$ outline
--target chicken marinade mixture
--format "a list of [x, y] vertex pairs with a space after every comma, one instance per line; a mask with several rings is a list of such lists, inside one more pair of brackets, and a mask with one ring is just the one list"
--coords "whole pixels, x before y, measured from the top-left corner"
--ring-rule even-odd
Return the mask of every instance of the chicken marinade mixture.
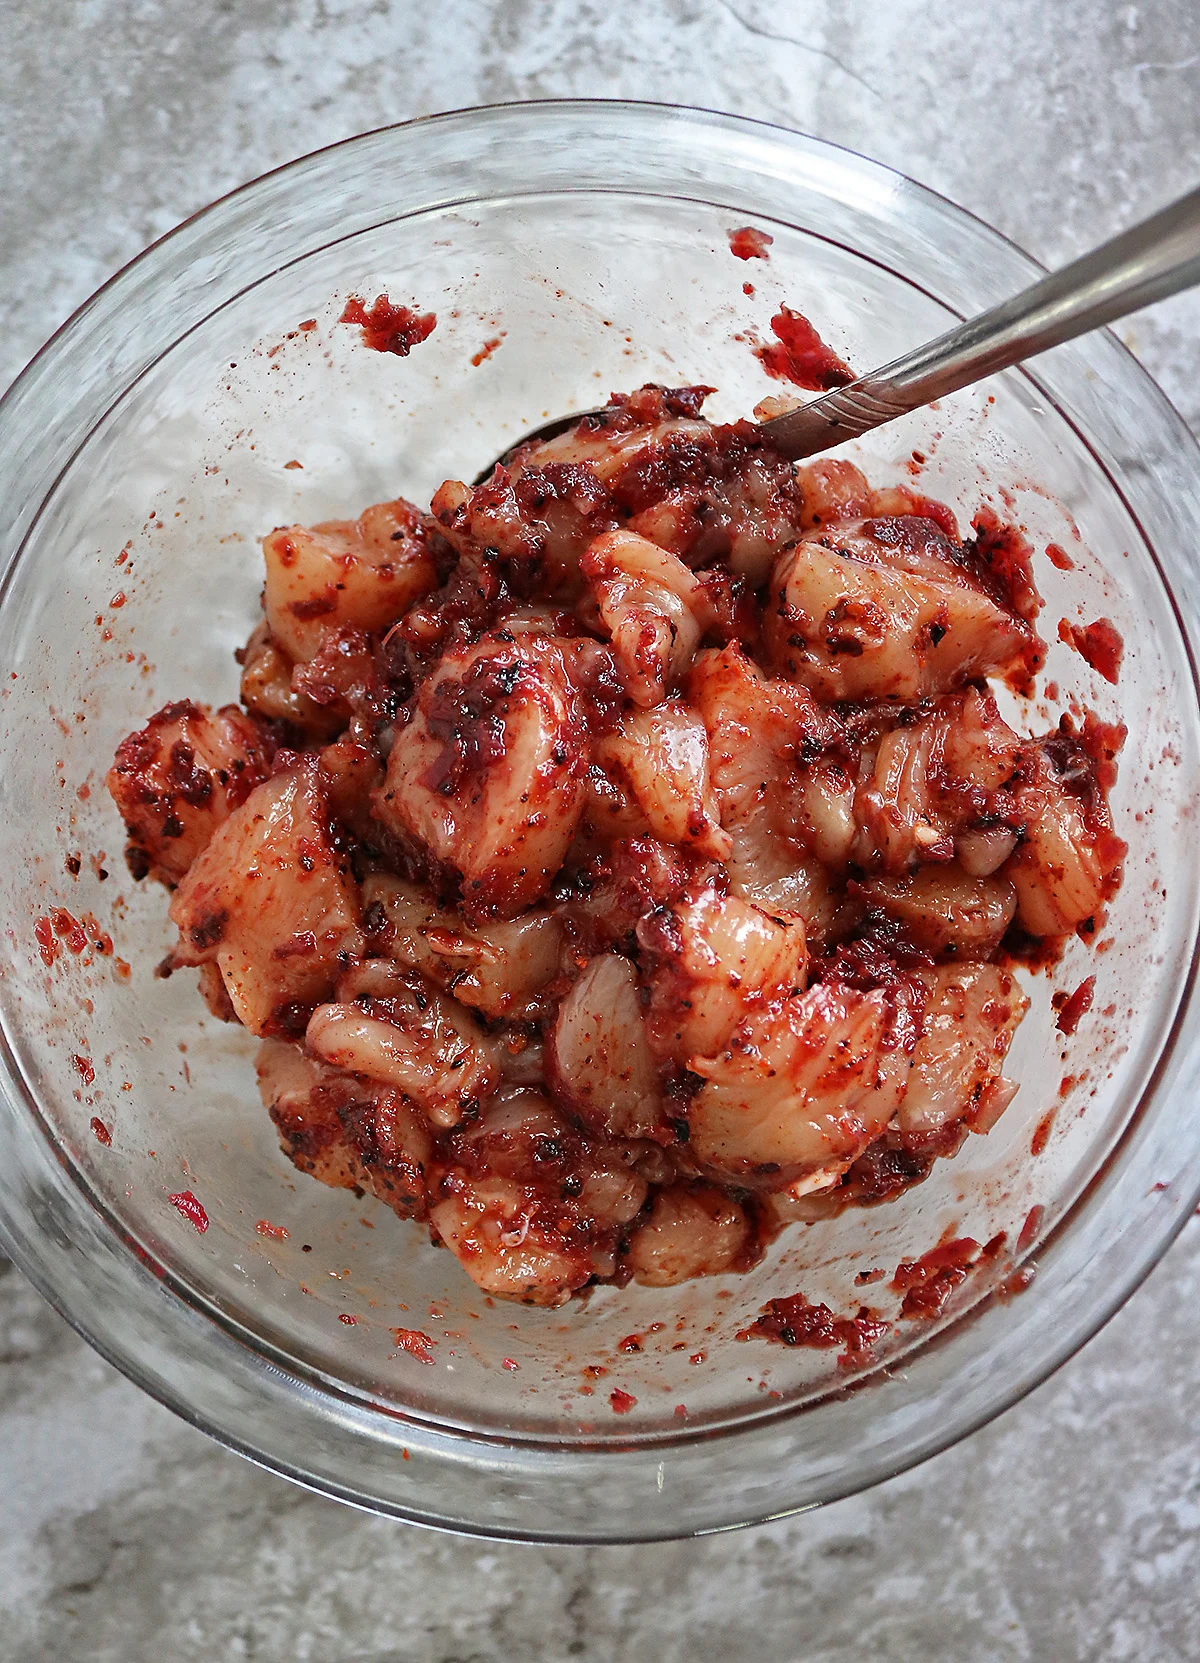
[[325, 1183], [375, 1195], [444, 1244], [488, 1294], [552, 1306], [593, 1282], [664, 1284], [747, 1267], [786, 1223], [893, 1197], [998, 1119], [1015, 1093], [1004, 1060], [1028, 1004], [1011, 966], [1072, 932], [1094, 936], [1124, 856], [1106, 805], [1123, 731], [1086, 717], [1039, 738], [1016, 732], [1000, 714], [988, 678], [1027, 693], [1043, 658], [1028, 543], [984, 508], [964, 541], [949, 509], [904, 487], [875, 488], [845, 460], [796, 467], [772, 450], [756, 423], [709, 424], [700, 413], [708, 389], [642, 387], [552, 439], [524, 445], [480, 487], [444, 482], [426, 514], [402, 499], [368, 507], [358, 520], [279, 528], [265, 538], [264, 614], [242, 652], [241, 705], [170, 704], [121, 744], [107, 782], [128, 828], [131, 869], [165, 882], [179, 939], [161, 972], [195, 966], [209, 1010], [258, 1035], [260, 1092], [291, 1161]]

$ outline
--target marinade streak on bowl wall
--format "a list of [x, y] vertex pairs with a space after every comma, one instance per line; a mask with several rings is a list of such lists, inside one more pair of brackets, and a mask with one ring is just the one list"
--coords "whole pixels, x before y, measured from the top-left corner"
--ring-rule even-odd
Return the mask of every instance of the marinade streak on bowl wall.
[[402, 500], [369, 507], [357, 521], [278, 529], [265, 538], [264, 616], [242, 653], [241, 706], [169, 705], [120, 745], [108, 784], [127, 824], [134, 873], [164, 880], [180, 938], [162, 971], [195, 965], [209, 1009], [260, 1036], [260, 1092], [293, 1163], [328, 1184], [377, 1194], [403, 1218], [423, 1221], [487, 1293], [553, 1306], [597, 1279], [662, 1284], [748, 1266], [784, 1224], [896, 1195], [1004, 1112], [1016, 1089], [1001, 1067], [1028, 1003], [1010, 968], [1022, 950], [1096, 932], [1125, 854], [1106, 804], [1124, 731], [1087, 718], [1037, 738], [1015, 732], [1000, 715], [987, 678], [1030, 692], [1043, 655], [1028, 545], [983, 510], [964, 540], [949, 509], [904, 487], [873, 488], [850, 462], [822, 460], [798, 470], [772, 450], [755, 424], [710, 425], [699, 413], [708, 388], [640, 388], [554, 439], [525, 446], [481, 488], [445, 482], [426, 514]]

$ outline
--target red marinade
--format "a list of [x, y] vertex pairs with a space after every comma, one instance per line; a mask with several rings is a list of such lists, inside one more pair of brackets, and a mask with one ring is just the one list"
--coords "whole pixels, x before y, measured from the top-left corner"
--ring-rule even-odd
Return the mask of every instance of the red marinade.
[[898, 1266], [891, 1285], [903, 1294], [900, 1316], [911, 1319], [932, 1319], [939, 1315], [953, 1291], [964, 1282], [981, 1251], [978, 1243], [967, 1237], [939, 1245], [915, 1261], [902, 1263]]
[[1088, 664], [1112, 684], [1117, 684], [1124, 651], [1123, 638], [1108, 618], [1100, 618], [1084, 626], [1074, 625], [1066, 619], [1059, 620], [1058, 633], [1059, 639], [1079, 653]]
[[849, 384], [855, 379], [853, 371], [821, 338], [809, 320], [800, 313], [785, 305], [771, 320], [771, 329], [777, 341], [756, 346], [755, 352], [767, 373], [776, 379], [788, 381], [802, 389], [826, 391]]
[[413, 346], [425, 341], [436, 327], [436, 315], [432, 313], [420, 314], [413, 308], [393, 305], [383, 293], [368, 308], [358, 296], [349, 298], [338, 322], [361, 325], [363, 344], [372, 350], [391, 353], [403, 357], [408, 355]]
[[1074, 1034], [1080, 1020], [1092, 1006], [1096, 979], [1094, 975], [1086, 978], [1069, 996], [1056, 994], [1052, 1003], [1057, 1012], [1056, 1026], [1060, 1032], [1068, 1036]]
[[749, 226], [731, 230], [728, 235], [730, 251], [737, 259], [748, 260], [752, 258], [769, 259], [769, 248], [773, 241], [771, 235]]
[[854, 1358], [866, 1351], [888, 1332], [890, 1324], [875, 1317], [863, 1306], [854, 1318], [839, 1317], [824, 1303], [812, 1305], [800, 1294], [771, 1300], [747, 1332], [793, 1347], [829, 1348], [842, 1346], [845, 1358]]

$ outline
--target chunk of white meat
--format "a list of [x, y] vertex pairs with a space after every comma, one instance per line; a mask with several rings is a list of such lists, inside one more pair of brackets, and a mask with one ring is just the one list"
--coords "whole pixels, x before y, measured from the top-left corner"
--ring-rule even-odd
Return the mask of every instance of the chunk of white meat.
[[616, 517], [605, 488], [587, 464], [523, 466], [514, 459], [508, 466], [498, 466], [488, 480], [471, 488], [459, 481], [445, 481], [432, 498], [431, 509], [441, 532], [460, 556], [459, 578], [475, 573], [482, 586], [490, 586], [494, 578], [487, 570], [499, 556], [523, 574], [522, 589], [536, 585], [539, 594], [568, 605], [581, 594], [580, 559], [591, 540], [614, 524]]
[[960, 831], [955, 838], [955, 855], [960, 868], [971, 877], [986, 878], [998, 872], [1014, 849], [1018, 840], [1018, 832], [1008, 824], [997, 824]]
[[930, 520], [954, 542], [958, 541], [957, 527], [951, 510], [945, 505], [925, 497], [905, 485], [872, 487], [860, 469], [850, 461], [821, 457], [797, 469], [796, 484], [802, 504], [801, 524], [806, 532], [840, 522], [915, 516]]
[[255, 1034], [290, 1033], [303, 1026], [312, 1007], [330, 996], [337, 974], [362, 951], [359, 892], [347, 858], [333, 844], [326, 799], [314, 764], [300, 764], [259, 785], [214, 834], [175, 892], [169, 912], [181, 935], [171, 957], [178, 966], [216, 961], [238, 1019]]
[[296, 525], [277, 528], [263, 540], [266, 571], [264, 603], [270, 634], [295, 662], [304, 663], [316, 656], [327, 628], [349, 626], [375, 632], [399, 618], [415, 599], [431, 590], [436, 584], [436, 571], [420, 532], [418, 511], [402, 499], [369, 507], [356, 521], [330, 521], [308, 528]]
[[434, 1145], [428, 1122], [402, 1093], [382, 1086], [365, 1087], [360, 1081], [305, 1054], [296, 1043], [270, 1039], [262, 1041], [256, 1065], [262, 1098], [279, 1132], [282, 1148], [298, 1169], [331, 1186], [370, 1190], [404, 1218], [423, 1217], [425, 1205], [425, 1169]]
[[557, 1307], [593, 1277], [592, 1260], [555, 1232], [530, 1227], [527, 1187], [512, 1179], [481, 1177], [465, 1183], [430, 1207], [430, 1222], [439, 1239], [451, 1252], [474, 1283], [486, 1294], [533, 1305]]
[[369, 1185], [368, 1174], [337, 1110], [352, 1098], [354, 1084], [338, 1071], [308, 1057], [295, 1042], [268, 1038], [262, 1042], [255, 1062], [260, 1094], [280, 1136], [282, 1149], [297, 1168], [331, 1187], [366, 1189]]
[[741, 1268], [753, 1246], [753, 1232], [744, 1208], [715, 1186], [696, 1183], [666, 1187], [655, 1194], [648, 1217], [637, 1225], [630, 1238], [625, 1262], [637, 1282], [650, 1286], [670, 1286], [698, 1276], [713, 1275]]
[[338, 1001], [319, 1006], [310, 1018], [305, 1037], [308, 1050], [335, 1068], [397, 1088], [414, 1101], [435, 1127], [451, 1127], [490, 1098], [500, 1079], [494, 1044], [488, 1041], [462, 1004], [433, 988], [418, 975], [383, 961], [373, 961], [353, 971], [337, 985]]
[[119, 746], [105, 783], [124, 820], [130, 841], [127, 856], [136, 877], [151, 872], [170, 884], [180, 881], [218, 827], [268, 774], [275, 748], [260, 724], [233, 705], [213, 712], [188, 700], [164, 706], [142, 729], [127, 736]]
[[[786, 846], [781, 847], [764, 836], [761, 850], [756, 853], [750, 876], [743, 867], [743, 875], [732, 883], [733, 891], [782, 921], [797, 921], [803, 924], [807, 942], [814, 951], [823, 951], [835, 933], [844, 893], [839, 881], [816, 857], [789, 855]], [[744, 852], [753, 849], [749, 831], [741, 847]]]
[[451, 1150], [440, 1159], [437, 1196], [430, 1210], [431, 1225], [474, 1282], [489, 1295], [544, 1306], [557, 1306], [594, 1277], [614, 1274], [619, 1237], [640, 1211], [647, 1195], [647, 1183], [611, 1150], [579, 1138], [539, 1093], [522, 1089], [497, 1100], [481, 1120], [453, 1139]]
[[871, 765], [859, 785], [854, 806], [859, 829], [854, 848], [857, 863], [868, 869], [881, 865], [886, 872], [904, 873], [921, 860], [950, 860], [953, 855], [953, 841], [941, 810], [935, 783], [948, 723], [945, 717], [935, 716], [910, 728], [897, 729], [881, 737]]
[[789, 782], [789, 789], [779, 808], [779, 816], [793, 842], [811, 853], [825, 867], [843, 871], [849, 859], [857, 830], [854, 814], [855, 780], [851, 767], [845, 759], [821, 759], [797, 769]]
[[860, 885], [858, 895], [866, 904], [900, 923], [905, 936], [917, 947], [936, 956], [952, 952], [966, 958], [988, 957], [997, 947], [1017, 912], [1017, 892], [1009, 879], [996, 876], [971, 877], [955, 864], [922, 867], [909, 876], [878, 876]]
[[1004, 843], [978, 839], [980, 827], [994, 830], [1004, 815], [1017, 823], [1017, 801], [1010, 788], [1025, 751], [1019, 738], [999, 715], [992, 695], [973, 688], [963, 695], [945, 697], [924, 720], [883, 733], [872, 750], [864, 752], [853, 808], [858, 828], [851, 854], [861, 867], [899, 874], [925, 862], [949, 862], [956, 855], [959, 836], [967, 835], [966, 853], [979, 871], [988, 866], [988, 856], [1004, 858]]
[[600, 536], [591, 543], [579, 563], [594, 595], [601, 621], [608, 633], [630, 697], [642, 708], [651, 708], [661, 702], [670, 687], [680, 683], [712, 618], [709, 603], [699, 579], [677, 557], [635, 533], [619, 529]]
[[546, 1078], [554, 1099], [593, 1131], [605, 1137], [644, 1138], [665, 1125], [660, 1079], [642, 1015], [637, 973], [632, 963], [620, 954], [608, 953], [593, 957], [561, 1003], [546, 1048]]
[[779, 549], [794, 540], [802, 525], [786, 465], [773, 450], [745, 451], [734, 461], [714, 445], [702, 483], [687, 484], [637, 510], [628, 523], [628, 529], [681, 557], [696, 570], [715, 560], [721, 560], [732, 574], [756, 589], [766, 582]]
[[1111, 833], [1106, 809], [1101, 826], [1090, 824], [1082, 802], [1058, 779], [1043, 757], [1035, 756], [1033, 780], [1017, 794], [1022, 824], [1022, 837], [1002, 871], [1017, 889], [1019, 922], [1031, 935], [1054, 936], [1066, 934], [1100, 913], [1108, 891], [1108, 879], [1124, 853], [1124, 845]]
[[516, 1022], [536, 1019], [540, 1009], [538, 994], [558, 973], [563, 940], [562, 922], [551, 912], [537, 907], [512, 920], [494, 920], [468, 929], [457, 915], [438, 907], [423, 888], [387, 874], [375, 873], [365, 878], [362, 893], [369, 923], [373, 906], [382, 910], [384, 948], [391, 958], [416, 968], [441, 986], [451, 988], [457, 1000], [491, 1018]]
[[[764, 624], [774, 664], [826, 701], [882, 699], [912, 703], [1007, 667], [1036, 645], [1032, 629], [975, 585], [952, 558], [953, 546], [930, 520], [913, 517], [868, 521], [808, 535], [781, 554], [774, 570]], [[904, 527], [903, 539], [894, 545], [879, 539], [885, 527]]]
[[755, 1008], [804, 990], [807, 958], [803, 925], [798, 919], [784, 923], [736, 896], [722, 896], [711, 890], [651, 915], [637, 929], [651, 996], [645, 1022], [658, 1056], [689, 1067], [694, 1056], [713, 1057], [727, 1045], [733, 1032]]
[[487, 638], [473, 646], [447, 655], [422, 685], [411, 721], [397, 733], [375, 811], [388, 829], [418, 846], [435, 865], [460, 876], [463, 916], [472, 924], [491, 917], [514, 918], [542, 895], [557, 872], [573, 836], [583, 803], [584, 741], [572, 708], [572, 690], [559, 652], [549, 638], [523, 634], [510, 642]]
[[384, 770], [377, 746], [365, 738], [356, 738], [352, 728], [335, 742], [325, 746], [319, 752], [320, 777], [326, 792], [331, 812], [339, 823], [350, 830], [370, 848], [379, 842], [379, 825], [373, 814], [373, 795], [383, 782]]
[[240, 683], [240, 698], [249, 711], [270, 721], [286, 721], [309, 738], [317, 741], [334, 736], [345, 724], [345, 712], [320, 704], [293, 685], [294, 664], [291, 658], [273, 638], [264, 619], [254, 630], [241, 654], [243, 668]]
[[699, 654], [688, 680], [688, 699], [700, 713], [709, 737], [710, 776], [722, 826], [733, 844], [726, 860], [733, 892], [769, 911], [797, 912], [803, 919], [810, 939], [820, 946], [837, 908], [835, 885], [825, 865], [802, 838], [840, 852], [845, 841], [844, 810], [840, 781], [808, 770], [799, 759], [838, 741], [838, 723], [804, 689], [780, 680], [767, 680], [736, 646]]
[[709, 434], [709, 424], [701, 418], [669, 417], [631, 425], [619, 417], [615, 420], [586, 420], [556, 436], [522, 447], [512, 458], [511, 469], [516, 477], [529, 468], [543, 468], [553, 465], [585, 465], [602, 484], [608, 485], [619, 476], [634, 457], [647, 446], [658, 444], [669, 434], [699, 437]]
[[868, 517], [874, 510], [874, 493], [866, 477], [856, 465], [846, 460], [822, 457], [797, 469], [797, 485], [802, 505], [801, 523], [805, 531], [818, 530], [836, 522], [855, 521]]
[[910, 1063], [897, 1037], [888, 995], [878, 990], [866, 994], [831, 982], [749, 1016], [719, 1056], [692, 1059], [691, 1067], [705, 1082], [689, 1106], [689, 1150], [711, 1174], [754, 1187], [783, 1188], [811, 1174], [823, 1181], [846, 1166], [889, 1124], [903, 1096]]
[[913, 1054], [907, 1089], [897, 1115], [897, 1128], [904, 1133], [929, 1133], [984, 1111], [990, 1123], [996, 1116], [995, 1096], [1002, 1096], [1002, 1108], [1017, 1088], [1002, 1077], [1002, 1066], [1015, 1031], [1030, 1004], [1011, 973], [992, 964], [946, 967], [924, 975], [930, 991], [920, 1034]]
[[649, 821], [638, 800], [631, 782], [626, 778], [617, 755], [606, 761], [595, 757], [600, 740], [593, 748], [593, 757], [585, 777], [583, 806], [576, 838], [568, 862], [578, 864], [592, 856], [601, 855], [616, 841], [622, 839], [649, 839], [653, 835]]
[[[727, 859], [733, 849], [730, 835], [722, 829], [711, 783], [708, 735], [703, 722], [686, 704], [673, 700], [652, 710], [639, 711], [625, 718], [617, 732], [603, 737], [594, 746], [595, 768], [615, 789], [614, 798], [635, 802], [650, 834], [663, 843], [675, 845], [715, 860]], [[592, 777], [589, 812], [604, 825], [603, 795], [599, 781]], [[642, 830], [616, 812], [606, 817], [613, 831], [623, 835]]]

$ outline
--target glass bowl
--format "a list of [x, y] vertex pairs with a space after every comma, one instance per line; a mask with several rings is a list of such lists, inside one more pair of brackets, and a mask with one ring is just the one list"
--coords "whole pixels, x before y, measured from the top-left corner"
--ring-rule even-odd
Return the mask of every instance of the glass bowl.
[[[234, 1448], [319, 1490], [388, 1514], [496, 1536], [598, 1541], [679, 1536], [768, 1518], [843, 1496], [923, 1459], [1010, 1405], [1096, 1331], [1158, 1259], [1195, 1204], [1200, 1175], [1194, 971], [1198, 911], [1196, 635], [1200, 457], [1180, 418], [1112, 335], [1099, 334], [890, 427], [853, 448], [876, 481], [918, 478], [967, 522], [981, 500], [1024, 525], [1035, 545], [1057, 697], [1014, 714], [1035, 729], [1052, 726], [1073, 690], [1106, 719], [1130, 724], [1113, 809], [1131, 855], [1100, 944], [1027, 981], [1033, 1002], [1011, 1057], [1021, 1092], [996, 1127], [895, 1202], [786, 1232], [754, 1272], [661, 1290], [602, 1288], [556, 1312], [488, 1302], [418, 1227], [295, 1173], [256, 1098], [251, 1040], [206, 1016], [189, 975], [154, 979], [170, 937], [163, 891], [129, 881], [103, 775], [118, 739], [169, 698], [235, 698], [234, 652], [256, 616], [262, 533], [279, 523], [340, 516], [398, 492], [423, 502], [446, 475], [468, 479], [529, 427], [647, 380], [715, 384], [712, 413], [731, 418], [774, 391], [751, 347], [782, 300], [798, 307], [854, 366], [877, 364], [1024, 285], [1039, 268], [968, 214], [884, 168], [809, 138], [726, 116], [647, 105], [580, 102], [469, 110], [367, 135], [296, 162], [217, 203], [145, 253], [86, 304], [33, 362], [0, 405], [0, 662], [3, 666], [0, 1209], [3, 1247], [90, 1342], [145, 1389]], [[832, 1353], [737, 1339], [767, 1298], [799, 1291], [840, 1311], [898, 1312], [890, 1275], [949, 1233], [1006, 1246], [958, 1289], [937, 1322], [899, 1322], [865, 1367], [849, 1373]], [[406, 358], [369, 352], [338, 318], [347, 296], [381, 294], [437, 313], [437, 330]], [[1054, 637], [1057, 619], [1113, 619], [1127, 643], [1120, 688], [1111, 688]], [[1094, 1005], [1070, 1038], [1056, 1029], [1051, 994], [1095, 975]], [[770, 259], [735, 260], [727, 234], [747, 222], [770, 232]], [[432, 1367], [396, 1342], [395, 1327], [430, 1336]], [[189, 1191], [211, 1221], [202, 1234], [169, 1199]], [[1063, 571], [1040, 552], [1053, 541], [1072, 554]]]

